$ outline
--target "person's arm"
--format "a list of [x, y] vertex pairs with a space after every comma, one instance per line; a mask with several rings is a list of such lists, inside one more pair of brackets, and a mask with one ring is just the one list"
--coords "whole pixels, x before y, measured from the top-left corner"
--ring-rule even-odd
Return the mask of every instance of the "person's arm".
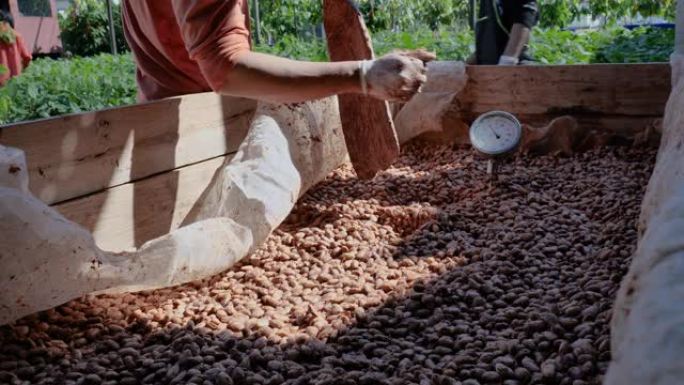
[[525, 48], [529, 42], [532, 28], [537, 24], [539, 16], [537, 0], [511, 0], [507, 7], [513, 14], [513, 25], [509, 33], [509, 37], [507, 45], [500, 59], [499, 64], [509, 65], [514, 64], [518, 64], [519, 59]]
[[374, 61], [357, 62], [318, 63], [297, 61], [251, 51], [247, 0], [172, 0], [175, 15], [190, 57], [197, 62], [205, 78], [213, 90], [223, 94], [286, 103], [316, 99], [336, 94], [362, 92], [365, 84], [368, 95], [387, 100], [407, 101], [426, 80], [424, 62], [434, 60], [434, 55], [423, 51], [391, 54]]
[[366, 90], [369, 95], [386, 100], [406, 101], [412, 97], [426, 80], [424, 61], [434, 60], [434, 55], [423, 51], [418, 51], [386, 55], [378, 60], [365, 62], [365, 72], [361, 61], [322, 63], [297, 61], [249, 51], [244, 51], [234, 56], [231, 70], [226, 69], [226, 75], [218, 92], [229, 95], [262, 99], [275, 102], [289, 103], [315, 99], [338, 94], [362, 92], [364, 79], [367, 86]]
[[529, 42], [531, 29], [525, 25], [520, 23], [515, 23], [512, 27], [510, 33], [508, 42], [504, 51], [503, 56], [518, 58], [520, 57], [525, 47]]

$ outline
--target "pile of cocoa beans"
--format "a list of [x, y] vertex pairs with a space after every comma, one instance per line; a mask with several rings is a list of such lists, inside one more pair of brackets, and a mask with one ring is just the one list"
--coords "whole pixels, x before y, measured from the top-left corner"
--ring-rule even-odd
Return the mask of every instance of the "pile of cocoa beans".
[[520, 156], [504, 161], [498, 183], [491, 183], [485, 172], [487, 164], [468, 148], [440, 146], [410, 145], [396, 164], [370, 181], [359, 181], [348, 166], [337, 170], [301, 200], [285, 223], [254, 254], [229, 271], [208, 280], [152, 292], [87, 297], [0, 328], [0, 384], [271, 384], [418, 384], [422, 385], [549, 384], [572, 385], [599, 384], [611, 358], [609, 324], [615, 294], [637, 243], [636, 224], [642, 198], [655, 160], [655, 148], [608, 147], [564, 158]]

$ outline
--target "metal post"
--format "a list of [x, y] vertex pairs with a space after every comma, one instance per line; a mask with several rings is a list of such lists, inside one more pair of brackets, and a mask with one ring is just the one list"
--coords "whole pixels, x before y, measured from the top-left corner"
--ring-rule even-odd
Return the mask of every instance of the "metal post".
[[111, 53], [116, 56], [117, 52], [116, 37], [114, 25], [113, 14], [112, 4], [112, 0], [106, 0], [109, 24], [110, 37]]
[[260, 17], [259, 0], [255, 0], [253, 1], [254, 7], [254, 17], [256, 26], [255, 27], [255, 42], [257, 45], [261, 43], [261, 26]]

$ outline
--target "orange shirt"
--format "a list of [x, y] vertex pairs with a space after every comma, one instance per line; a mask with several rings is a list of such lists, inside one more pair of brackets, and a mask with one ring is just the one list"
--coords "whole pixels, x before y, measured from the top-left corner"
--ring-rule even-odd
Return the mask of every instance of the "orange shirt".
[[249, 25], [248, 0], [122, 0], [122, 11], [125, 36], [136, 60], [137, 68], [136, 78], [139, 90], [138, 97], [139, 101], [152, 100], [177, 95], [210, 91], [220, 89], [237, 53], [251, 49]]
[[14, 31], [15, 35], [15, 42], [12, 44], [0, 43], [0, 64], [7, 68], [8, 71], [3, 74], [0, 74], [0, 85], [3, 84], [12, 77], [20, 75], [22, 72], [29, 64], [32, 59], [32, 56], [27, 49], [22, 36], [18, 32]]

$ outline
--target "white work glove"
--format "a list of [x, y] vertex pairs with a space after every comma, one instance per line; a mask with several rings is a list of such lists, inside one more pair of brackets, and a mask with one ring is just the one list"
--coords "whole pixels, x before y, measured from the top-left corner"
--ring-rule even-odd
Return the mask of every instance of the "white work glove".
[[515, 65], [519, 64], [519, 58], [510, 56], [502, 55], [500, 58], [498, 65]]
[[426, 63], [436, 58], [435, 54], [422, 50], [398, 52], [388, 54], [378, 59], [360, 62], [360, 75], [362, 92], [366, 94], [382, 100], [406, 102], [416, 94], [427, 80], [426, 74], [427, 70]]

